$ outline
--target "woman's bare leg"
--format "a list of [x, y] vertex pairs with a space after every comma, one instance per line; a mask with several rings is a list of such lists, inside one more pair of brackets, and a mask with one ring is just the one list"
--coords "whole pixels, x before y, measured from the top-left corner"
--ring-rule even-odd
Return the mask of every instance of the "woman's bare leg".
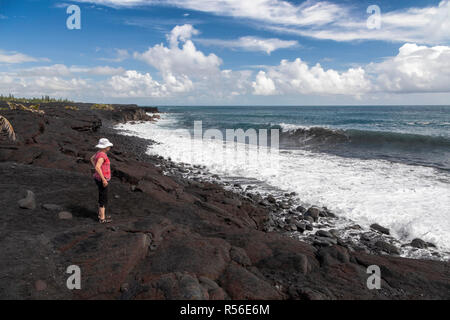
[[105, 207], [99, 207], [98, 214], [100, 220], [105, 220], [106, 216], [105, 218]]

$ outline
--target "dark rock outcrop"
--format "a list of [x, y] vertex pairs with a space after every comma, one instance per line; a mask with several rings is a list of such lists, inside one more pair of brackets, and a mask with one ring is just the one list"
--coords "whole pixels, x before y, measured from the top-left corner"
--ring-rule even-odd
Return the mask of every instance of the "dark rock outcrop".
[[382, 226], [378, 224], [372, 224], [370, 227], [370, 228], [379, 232], [383, 234], [389, 235], [390, 234], [390, 230], [389, 229]]
[[380, 250], [389, 254], [392, 254], [399, 255], [400, 253], [399, 249], [395, 246], [385, 241], [380, 240], [375, 242], [375, 247]]
[[428, 244], [424, 241], [421, 239], [416, 238], [412, 240], [410, 244], [413, 247], [421, 249], [429, 247], [428, 246]]
[[139, 108], [136, 106], [131, 106], [129, 107], [118, 107], [112, 114], [112, 120], [122, 123], [132, 121], [152, 121], [156, 118], [147, 114], [148, 113], [157, 113], [159, 109], [147, 107], [145, 108]]

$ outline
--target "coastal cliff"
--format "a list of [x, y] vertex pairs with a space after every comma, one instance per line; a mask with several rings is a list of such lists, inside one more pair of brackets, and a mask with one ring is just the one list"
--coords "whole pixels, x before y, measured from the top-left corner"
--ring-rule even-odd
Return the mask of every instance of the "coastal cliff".
[[[277, 232], [265, 232], [270, 213], [267, 208], [239, 194], [224, 190], [220, 185], [164, 175], [159, 167], [164, 160], [144, 154], [149, 141], [117, 134], [111, 128], [112, 124], [130, 121], [154, 121], [156, 117], [147, 114], [158, 109], [141, 109], [134, 105], [48, 104], [40, 105], [40, 113], [21, 109], [11, 110], [1, 104], [1, 114], [11, 122], [17, 137], [15, 143], [3, 138], [0, 142], [0, 163], [2, 211], [0, 217], [0, 298], [5, 299], [450, 299], [450, 266], [448, 262], [409, 259], [354, 250], [342, 244], [312, 245], [288, 237]], [[91, 177], [90, 157], [99, 138], [107, 136], [115, 144], [110, 153], [113, 175], [111, 184], [109, 213], [114, 219], [113, 223], [105, 225], [97, 224], [97, 191]], [[70, 290], [66, 287], [67, 269], [72, 264], [81, 268], [82, 290]], [[376, 265], [381, 269], [381, 290], [367, 289], [367, 266]]]

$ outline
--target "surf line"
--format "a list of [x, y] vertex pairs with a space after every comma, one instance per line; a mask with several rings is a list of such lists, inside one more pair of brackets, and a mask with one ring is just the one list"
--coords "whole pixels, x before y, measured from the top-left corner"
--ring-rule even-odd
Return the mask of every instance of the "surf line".
[[214, 311], [214, 307], [206, 307], [196, 306], [192, 306], [189, 304], [186, 306], [181, 307], [180, 314], [183, 315], [205, 315], [209, 318], [213, 315]]

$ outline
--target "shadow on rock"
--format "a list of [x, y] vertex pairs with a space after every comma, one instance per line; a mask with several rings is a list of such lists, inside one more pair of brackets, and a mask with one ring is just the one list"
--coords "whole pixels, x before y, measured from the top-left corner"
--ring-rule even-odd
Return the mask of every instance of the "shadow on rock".
[[90, 208], [83, 207], [81, 206], [73, 205], [68, 207], [69, 210], [67, 211], [70, 211], [74, 217], [85, 218], [89, 218], [95, 221], [97, 221], [97, 215], [98, 215], [97, 211], [93, 210]]

